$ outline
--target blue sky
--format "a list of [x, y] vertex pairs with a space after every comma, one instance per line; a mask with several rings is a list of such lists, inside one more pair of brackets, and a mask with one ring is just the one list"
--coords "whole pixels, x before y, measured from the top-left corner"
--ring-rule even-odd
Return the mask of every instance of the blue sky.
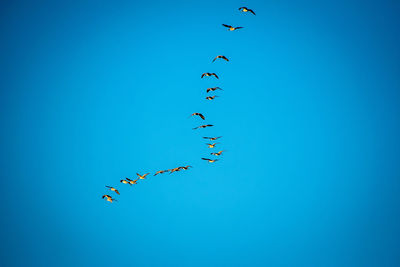
[[[0, 93], [1, 151], [0, 156], [2, 205], [0, 266], [399, 266], [400, 209], [399, 118], [400, 83], [399, 20], [400, 4], [396, 1], [205, 1], [6, 1], [1, 4], [1, 57]], [[182, 165], [193, 165], [188, 171], [151, 177], [134, 187], [120, 184], [119, 180], [139, 173], [152, 172]], [[219, 147], [228, 151], [218, 163], [210, 164], [201, 160], [211, 152], [202, 136], [221, 136]], [[105, 185], [117, 186], [121, 193], [116, 203], [107, 203], [100, 198], [106, 191]], [[203, 121], [188, 115], [200, 111], [214, 127], [192, 131]], [[215, 101], [206, 101], [206, 87], [223, 87]], [[240, 5], [252, 8], [258, 16], [238, 12]], [[202, 72], [216, 72], [221, 79], [200, 78]], [[228, 32], [221, 23], [243, 26], [241, 30]], [[226, 55], [231, 62], [211, 61], [218, 54]]]

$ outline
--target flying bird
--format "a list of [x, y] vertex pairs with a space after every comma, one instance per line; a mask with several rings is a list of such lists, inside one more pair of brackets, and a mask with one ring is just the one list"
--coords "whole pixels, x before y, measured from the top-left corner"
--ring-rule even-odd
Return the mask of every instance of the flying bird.
[[149, 173], [143, 174], [145, 175], [141, 175], [137, 173], [136, 174], [138, 177], [138, 179], [145, 179], [146, 177]]
[[197, 115], [198, 116], [202, 119], [205, 120], [205, 117], [200, 113], [196, 113], [198, 112], [191, 114], [191, 116]]
[[181, 169], [186, 170], [192, 167], [193, 166], [188, 165], [186, 166], [178, 167]]
[[229, 28], [230, 31], [232, 31], [243, 28], [244, 27], [234, 27], [230, 25], [222, 24], [223, 26]]
[[222, 154], [223, 150], [222, 150], [218, 152], [213, 152], [209, 154], [216, 156], [220, 156]]
[[204, 139], [208, 139], [212, 141], [216, 140], [222, 137], [223, 136], [218, 136], [220, 137], [203, 137]]
[[194, 128], [192, 129], [204, 128], [213, 126], [215, 125], [208, 124], [206, 125], [202, 125]]
[[223, 90], [219, 87], [214, 87], [212, 88], [207, 88], [207, 93], [211, 91], [219, 90]]
[[206, 158], [202, 158], [200, 159], [205, 160], [209, 162], [210, 163], [212, 163], [218, 161], [218, 159], [210, 159]]
[[168, 172], [170, 170], [159, 170], [161, 171], [157, 171], [154, 175], [155, 176], [159, 174], [161, 174], [165, 172]]
[[105, 199], [105, 197], [107, 202], [108, 200], [111, 204], [113, 201], [116, 201], [116, 199], [114, 199], [109, 195], [103, 195], [102, 198]]
[[210, 73], [206, 72], [208, 73], [203, 73], [201, 76], [201, 78], [205, 77], [206, 75], [206, 77], [210, 76], [214, 76], [218, 79], [220, 78], [214, 73]]
[[241, 10], [243, 12], [249, 12], [253, 14], [254, 15], [256, 15], [254, 11], [246, 7], [240, 7], [239, 10]]
[[219, 55], [215, 57], [212, 62], [216, 61], [215, 60], [220, 58], [225, 60], [228, 61], [229, 61], [229, 59], [222, 55]]
[[[124, 179], [120, 180], [121, 183], [133, 185], [131, 184], [130, 183], [130, 182], [126, 180], [122, 180]], [[128, 178], [127, 177], [127, 179], [128, 179]]]
[[169, 170], [170, 171], [170, 175], [171, 174], [176, 171], [180, 171], [182, 169], [179, 167], [174, 168]]
[[207, 143], [208, 147], [210, 148], [214, 148], [216, 145], [217, 144], [219, 143], [211, 143], [213, 144]]
[[113, 191], [119, 195], [120, 195], [119, 191], [115, 188], [110, 186], [105, 186], [108, 188], [112, 191]]
[[140, 179], [138, 178], [134, 180], [132, 180], [128, 178], [125, 179], [129, 182], [130, 185], [137, 184], [137, 181]]
[[217, 97], [219, 96], [214, 95], [216, 96], [209, 96], [205, 98], [208, 100], [212, 100], [216, 98]]

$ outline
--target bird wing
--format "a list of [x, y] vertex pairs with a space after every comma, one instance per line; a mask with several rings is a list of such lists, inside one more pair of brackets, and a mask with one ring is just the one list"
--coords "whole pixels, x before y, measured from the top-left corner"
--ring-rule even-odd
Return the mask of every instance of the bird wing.
[[235, 27], [235, 29], [240, 29], [244, 27], [242, 27]]
[[205, 74], [204, 72], [201, 76], [202, 79], [205, 75]]
[[218, 79], [220, 78], [214, 73], [211, 74], [213, 75]]
[[248, 9], [248, 11], [255, 15], [256, 15], [254, 11], [250, 9]]
[[202, 158], [200, 159], [210, 161], [210, 159], [206, 158]]
[[119, 192], [116, 188], [115, 192], [119, 195], [121, 194]]
[[231, 28], [232, 26], [224, 24], [221, 24], [224, 26], [228, 28]]
[[218, 57], [218, 56], [214, 58], [212, 62], [214, 62]]
[[247, 7], [240, 7], [239, 10], [246, 8]]
[[222, 56], [222, 60], [223, 59], [227, 61], [229, 61], [229, 59], [224, 56]]
[[110, 186], [104, 186], [108, 188], [113, 188]]
[[201, 114], [199, 112], [198, 116], [204, 120], [205, 120], [205, 117]]

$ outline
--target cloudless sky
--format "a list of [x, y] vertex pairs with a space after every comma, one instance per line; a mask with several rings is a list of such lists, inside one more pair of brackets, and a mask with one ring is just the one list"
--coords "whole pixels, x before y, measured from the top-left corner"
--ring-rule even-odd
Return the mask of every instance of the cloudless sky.
[[[400, 3], [396, 1], [347, 0], [329, 1], [304, 0], [282, 1], [96, 1], [3, 1], [0, 10], [0, 67], [1, 179], [0, 266], [364, 266], [400, 266], [400, 140], [400, 34]], [[191, 164], [191, 170], [153, 176], [132, 187], [118, 183], [121, 178]], [[105, 189], [105, 185], [116, 186], [121, 192], [117, 202], [109, 203], [100, 198], [104, 193], [115, 194]], [[221, 149], [227, 150], [221, 161], [211, 164], [199, 159]], [[214, 127], [193, 131], [204, 122], [197, 117], [189, 117], [192, 112], [202, 112]], [[202, 136], [222, 136], [216, 149], [208, 149]], [[214, 101], [206, 101], [206, 87], [223, 87]], [[199, 78], [203, 72], [216, 72], [221, 78]], [[245, 27], [230, 33], [221, 23]], [[252, 8], [257, 15], [237, 11], [242, 5]], [[221, 54], [229, 58], [230, 62], [211, 60]]]

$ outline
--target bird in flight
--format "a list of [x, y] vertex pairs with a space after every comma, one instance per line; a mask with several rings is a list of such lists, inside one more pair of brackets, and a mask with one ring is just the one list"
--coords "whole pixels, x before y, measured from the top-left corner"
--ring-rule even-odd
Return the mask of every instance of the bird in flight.
[[206, 75], [206, 77], [210, 76], [214, 76], [218, 79], [220, 78], [214, 73], [210, 73], [206, 72], [208, 73], [203, 73], [201, 76], [201, 78], [205, 77]]
[[204, 128], [213, 126], [215, 125], [208, 124], [206, 125], [202, 125], [194, 128], [192, 129]]
[[244, 27], [234, 27], [230, 25], [222, 24], [223, 26], [229, 28], [230, 31], [232, 31], [243, 28]]
[[130, 185], [137, 184], [137, 181], [140, 179], [138, 178], [134, 180], [132, 180], [128, 178], [126, 178], [126, 179]]
[[177, 167], [169, 170], [170, 171], [170, 175], [171, 174], [176, 171], [180, 171], [181, 169], [181, 167]]
[[191, 116], [197, 115], [198, 116], [202, 119], [205, 120], [205, 117], [200, 113], [196, 113], [198, 112], [191, 114]]
[[[126, 180], [122, 180], [124, 179], [120, 180], [121, 183], [133, 185], [131, 184], [130, 183], [130, 182]], [[126, 179], [128, 179], [127, 177]]]
[[138, 179], [145, 179], [146, 177], [149, 173], [143, 174], [145, 175], [141, 175], [137, 173], [136, 174], [138, 177]]
[[159, 170], [161, 171], [157, 171], [154, 175], [155, 176], [159, 174], [161, 174], [165, 172], [168, 172], [170, 170]]
[[210, 148], [214, 148], [216, 145], [217, 144], [219, 143], [211, 143], [213, 144], [207, 143], [208, 147]]
[[207, 96], [206, 99], [208, 100], [212, 100], [216, 98], [217, 97], [219, 96], [214, 95], [216, 96]]
[[115, 188], [110, 186], [105, 186], [108, 188], [112, 191], [113, 191], [119, 195], [120, 195], [119, 191]]
[[216, 156], [220, 156], [222, 154], [223, 150], [222, 150], [218, 152], [213, 152], [209, 154]]
[[207, 93], [211, 91], [219, 90], [223, 90], [219, 87], [214, 87], [212, 88], [207, 88]]
[[183, 166], [179, 167], [180, 169], [187, 170], [193, 166], [188, 165], [187, 166]]
[[218, 161], [218, 159], [210, 159], [206, 158], [202, 158], [200, 159], [205, 160], [209, 162], [210, 163], [212, 163]]
[[111, 204], [113, 201], [116, 201], [116, 199], [114, 199], [109, 195], [103, 195], [102, 198], [105, 199], [105, 197], [107, 202], [108, 200]]
[[204, 139], [208, 139], [212, 141], [216, 140], [222, 137], [223, 136], [218, 136], [220, 137], [203, 137]]
[[239, 10], [243, 12], [249, 12], [253, 14], [254, 15], [256, 15], [254, 11], [246, 7], [240, 7]]
[[220, 58], [225, 60], [228, 61], [229, 61], [229, 59], [222, 55], [219, 55], [215, 57], [212, 62], [213, 62], [217, 59], [221, 59]]

